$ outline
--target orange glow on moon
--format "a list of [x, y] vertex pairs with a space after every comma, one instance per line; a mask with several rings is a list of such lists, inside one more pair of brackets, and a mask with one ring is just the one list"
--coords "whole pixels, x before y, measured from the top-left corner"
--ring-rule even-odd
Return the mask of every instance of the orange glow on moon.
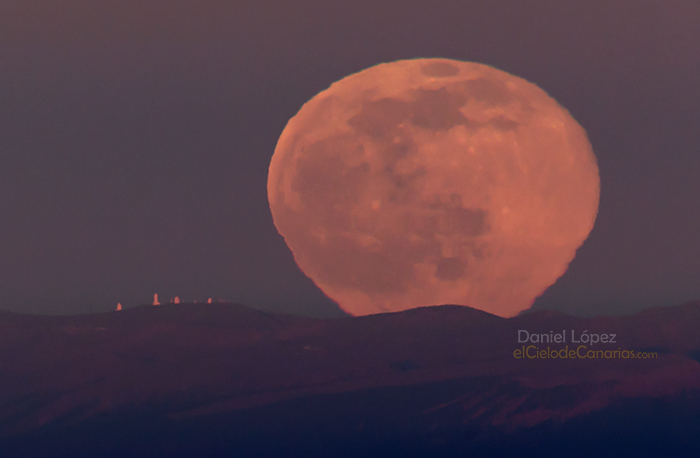
[[275, 226], [285, 240], [301, 270], [348, 313], [358, 315], [398, 311], [421, 306], [448, 304], [466, 305], [508, 318], [531, 306], [534, 300], [563, 274], [593, 227], [598, 209], [600, 185], [596, 159], [584, 130], [563, 107], [536, 85], [487, 65], [444, 59], [413, 59], [381, 64], [343, 78], [307, 102], [287, 124], [278, 141], [268, 172], [268, 197]]

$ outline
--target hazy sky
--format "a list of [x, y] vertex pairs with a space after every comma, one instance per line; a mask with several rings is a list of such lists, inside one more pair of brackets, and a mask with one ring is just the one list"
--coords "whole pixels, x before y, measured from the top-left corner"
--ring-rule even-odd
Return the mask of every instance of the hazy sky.
[[0, 0], [0, 310], [58, 314], [112, 310], [118, 301], [127, 307], [149, 302], [156, 291], [163, 300], [178, 294], [183, 300], [229, 299], [262, 309], [335, 317], [342, 314], [299, 270], [273, 224], [266, 197], [267, 168], [280, 132], [302, 104], [340, 78], [381, 62], [417, 57], [445, 57], [489, 64], [538, 84], [568, 110], [587, 131], [599, 162], [602, 200], [595, 228], [565, 275], [534, 304], [575, 314], [622, 313], [650, 306], [675, 304], [700, 297], [700, 5], [698, 1], [593, 0], [419, 1], [353, 0], [199, 1], [145, 0], [119, 2]]

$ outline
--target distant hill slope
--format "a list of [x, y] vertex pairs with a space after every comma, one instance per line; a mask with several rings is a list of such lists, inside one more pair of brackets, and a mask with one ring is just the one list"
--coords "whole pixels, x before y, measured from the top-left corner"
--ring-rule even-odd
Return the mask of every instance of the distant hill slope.
[[[689, 410], [700, 409], [700, 302], [673, 307], [649, 309], [632, 316], [577, 318], [550, 311], [535, 312], [507, 319], [463, 306], [426, 307], [397, 313], [326, 320], [261, 312], [234, 304], [168, 304], [157, 307], [145, 306], [104, 314], [52, 317], [0, 312], [0, 456], [90, 456], [151, 450], [150, 456], [177, 456], [198, 440], [219, 444], [201, 456], [259, 456], [265, 450], [273, 456], [332, 455], [333, 444], [367, 455], [367, 450], [388, 447], [381, 456], [406, 456], [413, 452], [456, 454], [502, 447], [523, 450], [531, 439], [550, 440], [554, 431], [570, 435], [569, 445], [580, 439], [572, 425], [588, 428], [602, 420], [611, 426], [583, 444], [605, 443], [607, 433], [621, 437], [642, 430], [641, 417], [647, 430], [665, 412], [665, 426], [681, 421], [674, 431], [687, 441], [698, 426]], [[586, 350], [632, 351], [647, 358], [545, 359], [514, 358], [514, 352], [532, 344], [541, 351], [575, 351], [582, 335], [616, 334], [615, 343], [588, 344]], [[566, 334], [566, 343], [518, 343], [524, 333], [542, 335]], [[637, 412], [632, 419], [625, 412]]]

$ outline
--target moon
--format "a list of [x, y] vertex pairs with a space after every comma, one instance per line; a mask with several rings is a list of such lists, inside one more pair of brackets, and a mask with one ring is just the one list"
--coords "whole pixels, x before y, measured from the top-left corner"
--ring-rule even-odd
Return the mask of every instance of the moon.
[[450, 304], [469, 306], [504, 317], [514, 316], [528, 307], [565, 272], [593, 227], [598, 211], [600, 184], [597, 162], [585, 131], [567, 111], [535, 84], [487, 65], [448, 59], [421, 58], [380, 64], [341, 79], [308, 101], [285, 126], [271, 159], [266, 190], [274, 223], [301, 270], [348, 314], [361, 315], [398, 311], [423, 306]]

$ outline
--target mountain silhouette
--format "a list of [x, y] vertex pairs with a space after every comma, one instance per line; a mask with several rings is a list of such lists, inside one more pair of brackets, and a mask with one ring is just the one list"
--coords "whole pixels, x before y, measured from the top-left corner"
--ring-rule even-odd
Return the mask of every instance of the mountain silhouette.
[[[112, 313], [72, 316], [38, 316], [0, 312], [0, 456], [385, 456], [540, 456], [544, 452], [578, 456], [628, 454], [643, 456], [696, 453], [700, 446], [700, 305], [697, 301], [677, 306], [649, 309], [630, 316], [579, 318], [551, 311], [537, 311], [506, 319], [464, 306], [447, 305], [412, 309], [403, 312], [335, 319], [316, 319], [260, 311], [229, 303], [141, 306]], [[586, 344], [573, 342], [587, 336], [615, 335], [614, 343], [588, 343], [583, 351], [599, 351], [589, 358], [561, 357]], [[514, 357], [530, 346], [551, 356], [546, 358]], [[541, 342], [561, 333], [567, 342]], [[539, 342], [518, 342], [526, 334]]]

